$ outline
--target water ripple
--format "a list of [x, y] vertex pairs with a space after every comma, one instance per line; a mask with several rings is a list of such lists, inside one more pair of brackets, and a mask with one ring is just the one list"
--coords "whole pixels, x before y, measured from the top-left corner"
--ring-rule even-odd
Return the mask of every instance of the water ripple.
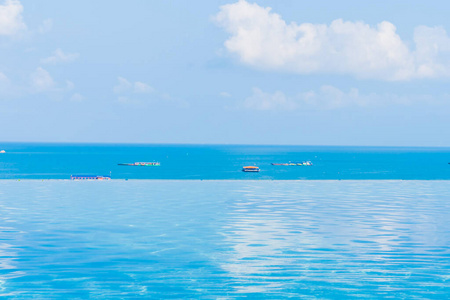
[[60, 181], [0, 181], [0, 295], [11, 299], [32, 298], [215, 298], [227, 299], [248, 297], [274, 299], [291, 297], [307, 299], [378, 298], [412, 299], [447, 298], [450, 292], [450, 182], [445, 181], [143, 181], [82, 182]]

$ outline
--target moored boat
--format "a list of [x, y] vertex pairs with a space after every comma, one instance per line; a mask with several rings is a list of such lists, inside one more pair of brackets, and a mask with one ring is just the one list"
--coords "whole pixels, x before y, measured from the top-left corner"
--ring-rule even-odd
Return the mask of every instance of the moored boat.
[[106, 176], [92, 175], [71, 175], [71, 180], [110, 180], [111, 178], [110, 176]]
[[244, 166], [242, 170], [244, 172], [258, 172], [260, 171], [259, 167], [253, 166]]
[[271, 163], [272, 165], [279, 166], [309, 166], [313, 165], [311, 161], [304, 161], [302, 162], [297, 162], [281, 163]]
[[137, 162], [133, 163], [120, 163], [117, 165], [126, 166], [160, 166], [160, 162]]

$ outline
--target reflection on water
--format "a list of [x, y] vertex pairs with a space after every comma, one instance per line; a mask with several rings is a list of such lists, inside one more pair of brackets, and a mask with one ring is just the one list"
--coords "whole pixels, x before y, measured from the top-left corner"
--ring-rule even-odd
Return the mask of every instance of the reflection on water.
[[231, 251], [225, 254], [221, 267], [229, 273], [236, 282], [235, 293], [251, 293], [260, 292], [283, 296], [299, 294], [321, 297], [348, 297], [355, 294], [361, 297], [388, 296], [395, 292], [399, 295], [425, 296], [430, 294], [443, 296], [450, 292], [449, 271], [450, 246], [449, 205], [449, 184], [445, 182], [424, 183], [400, 182], [272, 182], [268, 184], [248, 184], [242, 188], [230, 214], [228, 223], [223, 226], [222, 230], [227, 242], [231, 245]]
[[369, 298], [446, 298], [450, 292], [450, 182], [446, 181], [113, 181], [106, 182], [38, 181], [0, 181], [0, 295], [12, 298], [218, 298], [227, 299], [246, 297], [279, 299], [288, 297], [312, 299]]

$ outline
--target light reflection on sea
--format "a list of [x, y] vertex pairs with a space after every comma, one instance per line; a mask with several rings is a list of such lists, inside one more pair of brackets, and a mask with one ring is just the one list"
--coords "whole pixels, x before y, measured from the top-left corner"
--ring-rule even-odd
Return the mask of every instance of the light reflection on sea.
[[40, 181], [0, 181], [0, 295], [14, 299], [25, 298], [217, 298], [228, 299], [246, 297], [279, 299], [289, 297], [311, 299], [369, 298], [442, 299], [450, 295], [450, 181], [170, 181], [158, 180], [114, 181], [106, 182]]

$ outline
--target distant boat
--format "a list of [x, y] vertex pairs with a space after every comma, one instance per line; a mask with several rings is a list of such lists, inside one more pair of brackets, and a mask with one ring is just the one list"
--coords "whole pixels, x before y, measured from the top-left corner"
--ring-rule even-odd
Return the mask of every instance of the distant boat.
[[259, 167], [253, 166], [244, 166], [242, 170], [244, 172], [258, 172], [260, 171]]
[[313, 165], [311, 161], [304, 161], [302, 162], [297, 162], [281, 163], [272, 163], [272, 165], [281, 166], [309, 166]]
[[6, 153], [6, 151], [4, 150], [0, 150], [0, 153]]
[[106, 176], [90, 175], [71, 175], [71, 180], [110, 180], [111, 178], [110, 176]]
[[133, 163], [120, 163], [117, 165], [126, 166], [160, 166], [160, 162], [137, 162]]

